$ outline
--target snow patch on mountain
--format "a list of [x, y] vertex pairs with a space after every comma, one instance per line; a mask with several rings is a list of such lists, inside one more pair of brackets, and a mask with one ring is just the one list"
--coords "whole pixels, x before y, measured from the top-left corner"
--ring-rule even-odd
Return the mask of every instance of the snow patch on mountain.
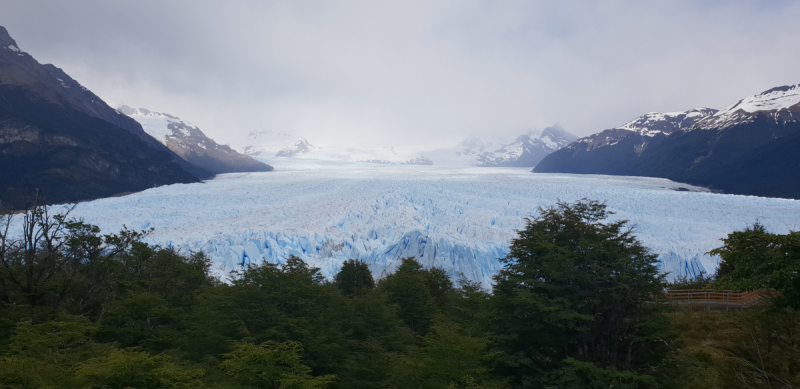
[[800, 84], [777, 87], [758, 94], [746, 97], [738, 102], [718, 112], [714, 115], [698, 123], [695, 127], [699, 129], [711, 129], [718, 130], [727, 128], [737, 124], [751, 122], [757, 114], [767, 112], [772, 114], [776, 121], [792, 122], [797, 121], [800, 111]]
[[791, 85], [793, 86], [777, 87], [760, 94], [747, 97], [736, 104], [735, 104], [724, 111], [733, 111], [739, 109], [750, 112], [780, 110], [789, 108], [800, 103], [800, 85]]
[[141, 124], [143, 128], [147, 133], [166, 145], [169, 138], [186, 136], [190, 135], [191, 130], [200, 131], [198, 127], [189, 122], [168, 114], [154, 111], [144, 108], [135, 108], [124, 104], [120, 104], [114, 108], [120, 112], [134, 119]]
[[677, 131], [689, 131], [698, 123], [714, 115], [719, 111], [709, 108], [696, 108], [685, 111], [662, 113], [654, 112], [643, 115], [619, 127], [605, 130], [579, 139], [566, 147], [570, 149], [584, 149], [588, 151], [602, 147], [615, 145], [625, 138], [632, 136], [641, 137], [641, 141], [638, 145], [637, 154], [646, 148], [651, 138], [661, 135], [669, 135]]
[[710, 116], [717, 112], [717, 110], [708, 108], [696, 108], [685, 111], [662, 113], [654, 112], [643, 115], [622, 126], [616, 128], [620, 129], [632, 131], [644, 136], [652, 137], [660, 133], [665, 134], [670, 134], [676, 131], [690, 128], [697, 121]]
[[142, 108], [134, 108], [124, 104], [119, 104], [116, 108], [118, 112], [127, 115], [140, 123], [145, 131], [187, 161], [213, 174], [221, 173], [263, 171], [268, 171], [272, 168], [247, 156], [240, 154], [226, 145], [219, 145], [213, 139], [209, 138], [196, 126], [175, 116]]

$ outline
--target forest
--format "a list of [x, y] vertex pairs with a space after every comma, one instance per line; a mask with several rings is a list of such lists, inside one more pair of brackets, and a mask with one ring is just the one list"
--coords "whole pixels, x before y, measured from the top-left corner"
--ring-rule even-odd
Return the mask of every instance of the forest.
[[[276, 264], [266, 262], [243, 264], [222, 280], [212, 276], [210, 260], [201, 253], [186, 253], [142, 242], [149, 232], [125, 230], [112, 234], [44, 206], [32, 205], [23, 212], [5, 212], [0, 221], [0, 388], [611, 388], [800, 388], [800, 232], [773, 234], [757, 223], [741, 231], [731, 232], [711, 254], [721, 257], [718, 274], [668, 283], [658, 269], [658, 257], [636, 239], [634, 228], [627, 221], [611, 221], [605, 203], [586, 199], [540, 209], [514, 240], [490, 291], [463, 277], [452, 278], [441, 269], [424, 267], [414, 258], [407, 258], [385, 278], [375, 279], [366, 262], [347, 260], [332, 281], [295, 256]], [[668, 303], [664, 290], [681, 288], [764, 292], [760, 303], [747, 309], [700, 310]]]

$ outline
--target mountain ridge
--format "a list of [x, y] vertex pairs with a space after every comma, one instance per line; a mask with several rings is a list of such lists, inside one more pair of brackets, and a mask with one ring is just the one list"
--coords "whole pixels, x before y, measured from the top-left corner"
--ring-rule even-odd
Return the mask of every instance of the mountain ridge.
[[33, 201], [31, 197], [38, 191], [48, 203], [71, 202], [109, 196], [120, 193], [137, 191], [168, 184], [197, 182], [199, 175], [206, 176], [210, 174], [182, 159], [144, 132], [136, 122], [116, 112], [95, 95], [54, 65], [42, 65], [19, 47], [4, 28], [0, 26], [0, 161], [3, 168], [0, 172], [0, 199], [5, 207], [20, 208]]
[[196, 126], [189, 122], [172, 115], [143, 108], [135, 108], [121, 103], [115, 110], [136, 120], [148, 134], [185, 160], [213, 174], [241, 172], [264, 172], [273, 170], [271, 166], [255, 160], [248, 156], [239, 153], [225, 145], [220, 145], [206, 135]]
[[[706, 187], [727, 193], [800, 199], [800, 169], [793, 151], [800, 147], [800, 85], [789, 85], [774, 88], [744, 98], [723, 110], [697, 109], [676, 114], [695, 112], [692, 121], [683, 123], [673, 131], [648, 134], [619, 127], [584, 137], [545, 158], [534, 168], [533, 172], [625, 175], [659, 177]], [[629, 122], [635, 122], [648, 114]], [[764, 177], [772, 177], [766, 182]]]

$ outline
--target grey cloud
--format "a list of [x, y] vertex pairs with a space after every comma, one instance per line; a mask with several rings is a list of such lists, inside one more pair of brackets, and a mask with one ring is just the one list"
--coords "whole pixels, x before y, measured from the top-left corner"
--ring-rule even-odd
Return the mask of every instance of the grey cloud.
[[558, 122], [574, 134], [585, 135], [621, 124], [644, 112], [683, 110], [700, 106], [721, 108], [739, 98], [778, 85], [800, 82], [796, 66], [800, 59], [795, 41], [800, 34], [800, 3], [731, 1], [615, 2], [440, 1], [254, 2], [143, 1], [129, 2], [85, 1], [0, 1], [0, 21], [23, 48], [42, 62], [53, 62], [104, 98], [165, 112], [190, 120], [220, 142], [230, 142], [258, 127], [302, 135], [320, 144], [414, 145], [446, 146], [467, 135], [478, 133], [513, 133]]

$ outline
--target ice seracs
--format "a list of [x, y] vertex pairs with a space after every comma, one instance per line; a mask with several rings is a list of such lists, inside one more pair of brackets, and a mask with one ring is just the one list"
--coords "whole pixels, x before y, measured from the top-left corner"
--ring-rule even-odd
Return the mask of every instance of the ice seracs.
[[718, 259], [705, 254], [721, 244], [719, 239], [757, 220], [776, 233], [784, 233], [797, 225], [796, 215], [800, 214], [800, 201], [707, 193], [698, 188], [658, 178], [555, 174], [530, 174], [527, 168], [450, 168], [430, 166], [347, 164], [289, 158], [278, 160], [275, 172], [225, 175], [201, 184], [163, 186], [127, 196], [80, 203], [72, 215], [99, 226], [106, 232], [119, 231], [123, 225], [136, 230], [156, 228], [147, 241], [189, 252], [204, 251], [213, 261], [216, 273], [223, 276], [245, 263], [269, 262], [281, 263], [290, 255], [296, 255], [332, 278], [345, 259], [360, 259], [368, 263], [376, 277], [393, 270], [403, 257], [414, 256], [425, 266], [440, 266], [457, 279], [460, 274], [488, 285], [501, 264], [497, 259], [507, 254], [510, 241], [525, 224], [525, 218], [536, 214], [539, 206], [553, 206], [557, 200], [572, 202], [584, 197], [606, 201], [615, 219], [626, 219], [636, 226], [635, 235], [660, 258], [662, 270], [672, 277], [714, 272]]

